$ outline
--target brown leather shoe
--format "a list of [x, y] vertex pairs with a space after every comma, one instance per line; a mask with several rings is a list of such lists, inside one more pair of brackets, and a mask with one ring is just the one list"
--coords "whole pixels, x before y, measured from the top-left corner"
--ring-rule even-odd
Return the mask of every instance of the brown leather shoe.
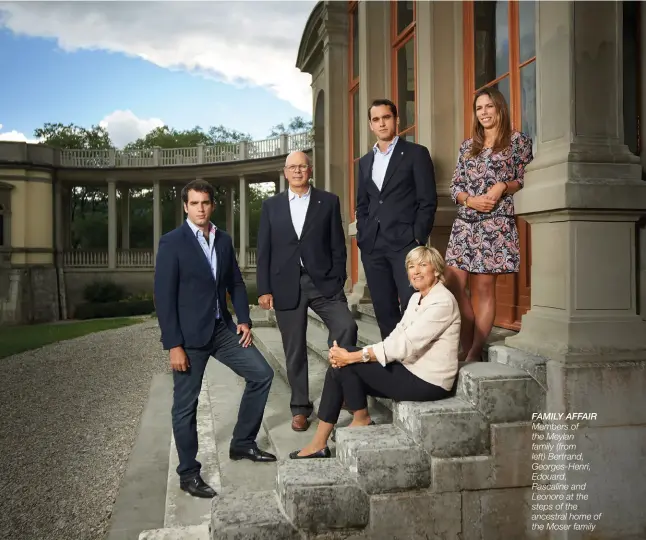
[[301, 432], [307, 430], [310, 424], [306, 416], [302, 414], [298, 414], [293, 417], [291, 425], [292, 430]]

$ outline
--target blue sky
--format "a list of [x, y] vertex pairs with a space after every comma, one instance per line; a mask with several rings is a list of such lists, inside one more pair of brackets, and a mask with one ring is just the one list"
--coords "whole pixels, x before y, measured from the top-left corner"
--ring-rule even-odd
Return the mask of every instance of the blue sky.
[[[246, 132], [259, 139], [267, 136], [272, 126], [298, 115], [310, 119], [309, 75], [300, 74], [294, 65], [303, 27], [313, 3], [267, 2], [255, 4], [256, 18], [249, 14], [250, 2], [220, 2], [194, 4], [170, 2], [121, 4], [118, 11], [109, 3], [102, 4], [53, 2], [45, 4], [26, 2], [18, 4], [0, 4], [0, 74], [9, 84], [0, 84], [0, 135], [10, 132], [32, 138], [34, 129], [48, 122], [74, 123], [85, 127], [104, 121], [115, 142], [124, 144], [163, 122], [179, 129], [220, 125]], [[280, 29], [267, 31], [267, 16], [273, 12], [280, 15], [282, 24], [293, 29], [287, 41]]]

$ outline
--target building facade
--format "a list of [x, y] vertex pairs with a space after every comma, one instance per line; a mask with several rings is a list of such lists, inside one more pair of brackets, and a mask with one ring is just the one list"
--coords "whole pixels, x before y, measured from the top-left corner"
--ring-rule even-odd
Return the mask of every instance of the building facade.
[[[439, 206], [430, 242], [444, 252], [456, 209], [448, 194], [460, 144], [470, 134], [473, 93], [484, 86], [495, 86], [507, 97], [514, 126], [533, 137], [534, 160], [526, 172], [524, 189], [514, 196], [524, 262], [518, 275], [502, 277], [497, 284], [497, 325], [520, 331], [504, 343], [518, 352], [547, 357], [547, 410], [551, 412], [597, 412], [601, 420], [585, 423], [576, 438], [577, 449], [590, 459], [592, 472], [575, 478], [590, 485], [590, 500], [579, 505], [579, 511], [605, 513], [594, 538], [636, 538], [646, 530], [635, 496], [646, 496], [643, 486], [633, 480], [646, 447], [646, 263], [646, 243], [643, 225], [646, 208], [642, 112], [646, 95], [643, 45], [638, 38], [646, 29], [646, 11], [634, 2], [427, 1], [346, 2], [323, 1], [316, 5], [305, 27], [296, 62], [299, 69], [312, 75], [315, 140], [314, 151], [317, 182], [341, 196], [348, 233], [352, 298], [356, 302], [368, 297], [363, 270], [353, 235], [357, 160], [375, 144], [368, 125], [368, 105], [373, 99], [386, 97], [398, 104], [401, 136], [429, 147], [435, 166]], [[570, 532], [558, 538], [583, 538]]]

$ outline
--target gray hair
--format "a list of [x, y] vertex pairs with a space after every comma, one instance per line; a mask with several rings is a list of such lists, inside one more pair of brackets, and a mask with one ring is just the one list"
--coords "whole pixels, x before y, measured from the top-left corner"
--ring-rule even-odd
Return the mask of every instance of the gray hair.
[[307, 162], [307, 164], [311, 169], [312, 165], [310, 158], [307, 153], [300, 151], [291, 151], [287, 156], [285, 162], [285, 166], [287, 166], [287, 163], [290, 157], [296, 154], [302, 154], [305, 158]]

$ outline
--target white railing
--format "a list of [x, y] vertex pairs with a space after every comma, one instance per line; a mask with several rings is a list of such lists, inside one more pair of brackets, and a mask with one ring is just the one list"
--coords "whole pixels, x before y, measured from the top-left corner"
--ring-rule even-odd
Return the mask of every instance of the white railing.
[[154, 257], [153, 250], [139, 249], [134, 249], [130, 250], [118, 250], [116, 263], [117, 267], [136, 268], [146, 268], [154, 266]]
[[257, 263], [257, 252], [256, 248], [248, 248], [247, 251], [247, 267], [256, 267]]
[[[71, 250], [64, 253], [64, 266], [78, 268], [108, 268], [108, 252], [96, 250]], [[143, 249], [131, 249], [129, 250], [117, 250], [116, 255], [116, 264], [117, 268], [154, 268], [154, 257], [153, 250]], [[247, 268], [256, 267], [257, 261], [257, 252], [256, 248], [247, 248]]]
[[64, 253], [64, 265], [68, 267], [108, 267], [108, 251], [71, 250]]
[[66, 149], [60, 150], [60, 163], [61, 167], [80, 168], [161, 167], [205, 164], [236, 161], [242, 159], [257, 159], [283, 155], [296, 150], [307, 150], [313, 147], [310, 132], [301, 133], [256, 141], [247, 141], [239, 143], [225, 143], [209, 146], [202, 145], [195, 147], [166, 149], [156, 148], [126, 152], [115, 149], [106, 150]]

